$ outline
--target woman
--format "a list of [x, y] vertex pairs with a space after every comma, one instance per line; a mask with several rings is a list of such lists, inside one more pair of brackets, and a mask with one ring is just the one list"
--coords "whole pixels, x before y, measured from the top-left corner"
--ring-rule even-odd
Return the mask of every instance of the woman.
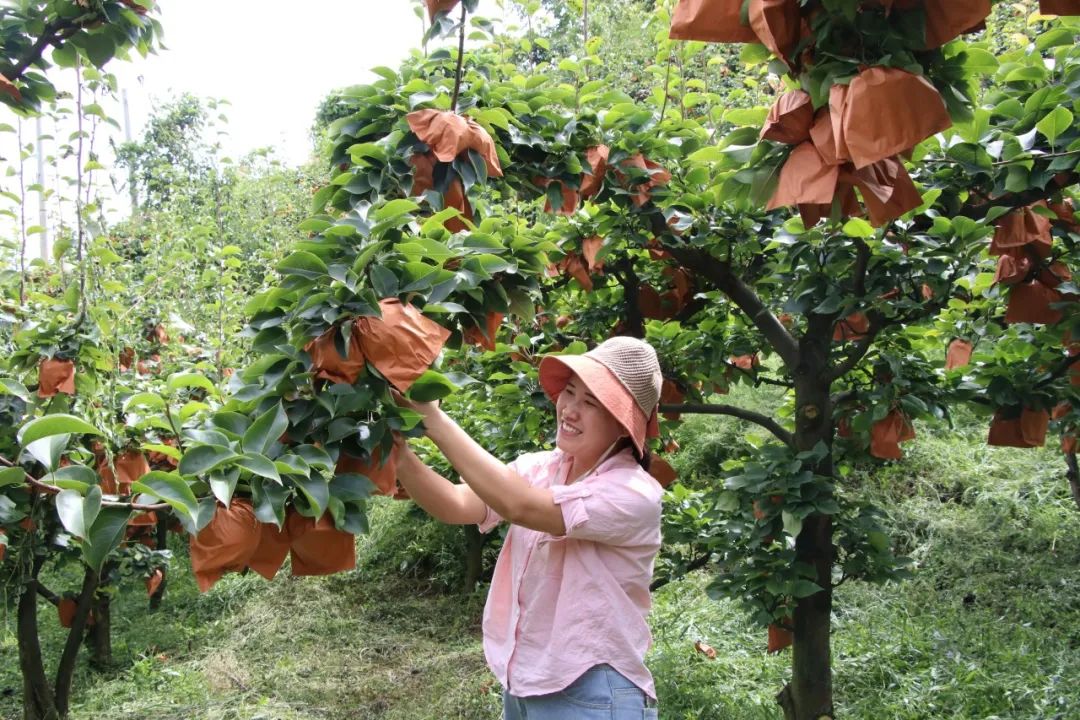
[[540, 384], [556, 406], [556, 450], [527, 454], [506, 465], [484, 450], [434, 403], [399, 402], [422, 413], [427, 433], [465, 481], [455, 485], [431, 470], [407, 446], [398, 461], [398, 478], [413, 500], [443, 523], [476, 524], [486, 533], [505, 519], [511, 524], [496, 566], [483, 617], [484, 649], [488, 664], [504, 688], [504, 718], [538, 720], [637, 720], [657, 717], [653, 679], [642, 661], [651, 641], [646, 619], [651, 603], [649, 591], [653, 562], [660, 545], [661, 486], [647, 473], [646, 439], [658, 435], [656, 413], [662, 378], [655, 351], [646, 342], [617, 336], [581, 356], [545, 356], [539, 367]]

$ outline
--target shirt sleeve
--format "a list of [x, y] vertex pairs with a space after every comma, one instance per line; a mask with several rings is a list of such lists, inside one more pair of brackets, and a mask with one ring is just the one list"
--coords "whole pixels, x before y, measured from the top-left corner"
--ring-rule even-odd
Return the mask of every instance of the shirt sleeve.
[[606, 480], [601, 477], [592, 482], [552, 487], [553, 502], [561, 507], [566, 531], [563, 537], [626, 546], [655, 543], [659, 538], [661, 504], [646, 479], [639, 477], [635, 474], [628, 478], [624, 475], [620, 479]]
[[[536, 462], [537, 457], [540, 453], [530, 453], [519, 457], [508, 464], [509, 468], [533, 484], [529, 470]], [[486, 511], [485, 516], [478, 526], [479, 531], [485, 534], [490, 532], [505, 520], [489, 506], [485, 505]]]

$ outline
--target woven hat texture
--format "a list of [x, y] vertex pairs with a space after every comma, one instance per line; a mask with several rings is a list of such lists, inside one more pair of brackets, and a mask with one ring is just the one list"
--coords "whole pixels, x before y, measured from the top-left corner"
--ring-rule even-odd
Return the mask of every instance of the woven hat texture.
[[655, 350], [648, 343], [633, 337], [617, 336], [605, 341], [585, 354], [607, 367], [633, 397], [638, 406], [647, 417], [651, 414], [659, 400], [663, 379], [658, 359]]

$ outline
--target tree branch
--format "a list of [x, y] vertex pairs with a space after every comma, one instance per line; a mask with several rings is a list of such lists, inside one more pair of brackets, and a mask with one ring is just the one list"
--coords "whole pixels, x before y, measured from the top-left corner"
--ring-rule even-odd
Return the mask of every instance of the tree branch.
[[[712, 553], [706, 552], [688, 563], [683, 571], [677, 577], [682, 577], [707, 565], [712, 556]], [[656, 578], [649, 586], [650, 592], [655, 591], [672, 581], [676, 577], [672, 576]]]
[[793, 447], [794, 439], [793, 435], [773, 419], [761, 413], [754, 411], [729, 405], [687, 403], [689, 404], [660, 404], [659, 412], [666, 413], [727, 415], [759, 425], [770, 432], [789, 447]]
[[101, 19], [97, 11], [91, 11], [81, 16], [71, 19], [60, 18], [46, 26], [41, 35], [30, 48], [26, 55], [11, 67], [10, 71], [3, 73], [9, 80], [14, 82], [21, 77], [30, 66], [40, 60], [47, 47], [67, 39], [76, 32]]
[[694, 248], [664, 246], [680, 263], [708, 279], [740, 308], [761, 332], [789, 369], [793, 369], [799, 362], [799, 350], [797, 342], [769, 309], [765, 305], [752, 288], [743, 281], [734, 273], [730, 264], [714, 257], [706, 252]]
[[[146, 505], [129, 502], [102, 500], [101, 506], [106, 507], [110, 507], [127, 508], [132, 510], [145, 511], [167, 510], [170, 506], [166, 503], [162, 503]], [[41, 481], [24, 471], [24, 481], [29, 485], [50, 494], [58, 494], [61, 488]], [[9, 467], [19, 467], [5, 457], [0, 456], [0, 464]]]

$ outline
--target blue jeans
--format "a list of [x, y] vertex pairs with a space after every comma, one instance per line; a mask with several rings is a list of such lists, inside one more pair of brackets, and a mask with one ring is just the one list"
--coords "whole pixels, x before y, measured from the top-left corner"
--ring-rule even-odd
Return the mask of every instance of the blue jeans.
[[503, 720], [657, 720], [658, 716], [655, 702], [630, 681], [607, 664], [593, 666], [562, 691], [546, 695], [525, 697], [517, 697], [504, 690], [503, 696], [504, 704]]

